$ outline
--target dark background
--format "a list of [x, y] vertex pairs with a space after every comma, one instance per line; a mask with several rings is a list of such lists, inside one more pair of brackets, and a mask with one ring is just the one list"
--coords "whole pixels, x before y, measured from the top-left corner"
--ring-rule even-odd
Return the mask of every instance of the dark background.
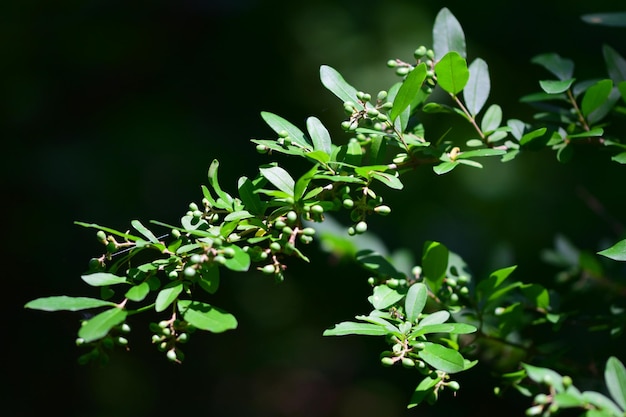
[[[471, 415], [522, 414], [516, 394], [499, 401], [491, 392], [493, 385], [488, 369], [478, 368], [470, 377], [462, 375], [458, 398], [407, 412], [404, 407], [417, 380], [410, 371], [382, 369], [377, 360], [383, 341], [365, 338], [321, 338], [323, 329], [368, 310], [366, 274], [349, 262], [331, 266], [323, 253], [314, 253], [311, 267], [294, 262], [283, 285], [252, 272], [226, 278], [215, 303], [237, 315], [240, 329], [221, 335], [194, 335], [183, 366], [172, 365], [148, 343], [149, 335], [140, 320], [131, 334], [132, 352], [115, 355], [109, 367], [79, 367], [74, 340], [79, 316], [23, 310], [26, 301], [48, 295], [94, 295], [79, 279], [89, 259], [102, 251], [92, 231], [73, 225], [75, 219], [126, 230], [131, 219], [176, 222], [190, 201], [199, 201], [209, 162], [218, 157], [222, 186], [233, 191], [240, 175], [254, 176], [266, 157], [257, 155], [249, 139], [274, 137], [258, 115], [263, 110], [274, 112], [301, 126], [309, 115], [319, 116], [340, 140], [341, 103], [319, 84], [318, 69], [323, 63], [337, 68], [352, 85], [374, 94], [397, 79], [384, 63], [391, 58], [410, 59], [417, 45], [430, 45], [433, 20], [440, 7], [448, 6], [461, 23], [467, 36], [469, 60], [479, 56], [488, 62], [492, 79], [491, 101], [502, 105], [507, 117], [529, 118], [533, 111], [516, 100], [538, 89], [536, 80], [550, 76], [528, 62], [535, 53], [556, 52], [576, 60], [578, 79], [604, 76], [600, 46], [606, 42], [626, 56], [624, 30], [584, 25], [578, 17], [583, 13], [617, 11], [618, 2], [528, 1], [494, 5], [492, 1], [323, 1], [300, 3], [277, 0], [209, 1], [3, 1], [0, 10], [0, 80], [3, 147], [4, 265], [3, 381], [3, 414], [14, 416], [57, 415], [92, 417], [190, 414], [213, 416], [346, 416]], [[605, 163], [608, 155], [578, 152], [573, 163], [561, 166], [550, 152], [529, 153], [509, 164], [488, 163], [484, 171], [463, 168], [438, 178], [428, 166], [415, 172], [403, 193], [385, 193], [394, 215], [372, 224], [390, 250], [406, 246], [418, 257], [425, 240], [439, 240], [464, 257], [478, 276], [496, 267], [519, 263], [518, 279], [550, 283], [555, 271], [541, 262], [539, 254], [561, 232], [578, 246], [594, 251], [619, 237], [619, 228], [593, 212], [580, 190], [593, 194], [612, 216], [624, 216], [623, 167]], [[438, 116], [429, 120], [431, 131], [445, 130], [451, 122]]]

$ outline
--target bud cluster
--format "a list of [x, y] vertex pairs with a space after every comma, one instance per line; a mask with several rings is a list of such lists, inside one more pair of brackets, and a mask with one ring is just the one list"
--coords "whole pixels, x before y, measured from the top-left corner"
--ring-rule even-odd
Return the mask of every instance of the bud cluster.
[[164, 320], [158, 323], [150, 323], [150, 329], [153, 333], [152, 338], [152, 343], [157, 345], [157, 349], [162, 352], [165, 352], [168, 359], [173, 362], [179, 363], [184, 360], [184, 354], [178, 346], [187, 342], [189, 338], [189, 334], [194, 332], [195, 328], [185, 321], [175, 319], [173, 320]]
[[[108, 335], [103, 338], [93, 342], [88, 343], [83, 339], [79, 337], [75, 342], [78, 347], [91, 347], [90, 351], [80, 356], [78, 360], [79, 364], [86, 364], [93, 361], [98, 361], [102, 364], [106, 364], [109, 359], [108, 351], [110, 351], [116, 347], [121, 347], [126, 350], [130, 350], [128, 346], [129, 342], [126, 336], [130, 333], [131, 329], [129, 325], [125, 323], [123, 323], [111, 329]], [[85, 320], [81, 323], [84, 324]]]

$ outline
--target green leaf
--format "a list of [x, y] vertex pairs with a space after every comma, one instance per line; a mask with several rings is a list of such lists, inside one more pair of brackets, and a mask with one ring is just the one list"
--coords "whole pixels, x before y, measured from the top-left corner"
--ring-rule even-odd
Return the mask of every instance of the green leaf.
[[603, 45], [603, 54], [607, 68], [609, 76], [616, 85], [626, 80], [626, 61], [616, 50], [611, 47], [607, 45]]
[[322, 151], [329, 155], [331, 154], [331, 139], [330, 135], [328, 131], [325, 127], [320, 120], [315, 117], [309, 117], [307, 120], [307, 129], [313, 143], [314, 150], [318, 151]]
[[127, 240], [132, 241], [137, 241], [142, 240], [140, 237], [128, 234], [129, 233], [123, 233], [113, 229], [92, 223], [87, 223], [76, 221], [75, 220], [74, 224], [89, 228], [93, 228], [107, 232], [111, 234], [119, 236]]
[[462, 323], [440, 323], [442, 324], [423, 325], [425, 326], [419, 325], [415, 332], [411, 332], [411, 337], [417, 337], [425, 334], [436, 333], [463, 334], [469, 334], [475, 332], [477, 329], [473, 326], [468, 324]]
[[573, 78], [570, 79], [557, 81], [555, 80], [543, 80], [539, 81], [540, 86], [546, 93], [551, 94], [559, 94], [564, 92], [568, 90], [574, 82], [576, 80]]
[[496, 104], [493, 104], [487, 109], [485, 114], [482, 119], [481, 124], [481, 129], [484, 133], [488, 133], [494, 131], [499, 128], [502, 121], [502, 110], [500, 106]]
[[425, 400], [436, 385], [441, 381], [441, 377], [431, 378], [429, 375], [420, 382], [413, 393], [408, 405], [407, 408], [412, 408], [418, 405]]
[[393, 175], [389, 173], [385, 173], [377, 171], [373, 171], [375, 172], [371, 172], [371, 177], [381, 182], [390, 188], [398, 190], [401, 190], [404, 186], [397, 175]]
[[392, 122], [411, 104], [420, 90], [423, 82], [426, 78], [427, 72], [426, 63], [421, 63], [414, 68], [406, 77], [399, 89], [393, 101], [393, 106], [390, 113], [390, 118]]
[[227, 247], [234, 249], [234, 256], [230, 258], [227, 258], [224, 264], [225, 267], [233, 271], [239, 272], [243, 272], [248, 271], [251, 263], [250, 255], [246, 252], [240, 247], [236, 245], [231, 245]]
[[446, 310], [441, 310], [432, 313], [423, 318], [419, 323], [420, 326], [435, 325], [445, 323], [450, 317], [450, 313]]
[[623, 152], [616, 155], [611, 158], [612, 160], [621, 164], [626, 164], [626, 152]]
[[397, 292], [396, 290], [392, 289], [386, 285], [380, 285], [373, 288], [373, 296], [368, 297], [368, 301], [373, 305], [375, 309], [380, 310], [387, 308], [391, 306], [401, 300], [405, 296]]
[[179, 296], [183, 289], [183, 283], [179, 281], [175, 281], [165, 286], [158, 294], [155, 303], [155, 309], [157, 312], [161, 312], [168, 308], [174, 301]]
[[599, 81], [588, 89], [583, 97], [581, 105], [581, 111], [585, 117], [605, 103], [609, 96], [613, 87], [613, 82], [609, 79]]
[[466, 61], [458, 52], [452, 51], [446, 54], [435, 66], [435, 71], [437, 78], [437, 82], [442, 89], [451, 94], [455, 95], [462, 91], [468, 81], [470, 73], [469, 72]]
[[362, 110], [363, 106], [358, 102], [356, 89], [345, 81], [341, 74], [331, 67], [323, 64], [320, 68], [320, 78], [323, 85], [340, 99], [344, 102], [352, 102], [358, 110]]
[[626, 369], [620, 360], [612, 356], [607, 361], [604, 375], [607, 388], [610, 395], [623, 410], [626, 410]]
[[574, 64], [572, 60], [563, 58], [555, 53], [548, 53], [546, 54], [538, 55], [533, 58], [531, 62], [542, 66], [556, 76], [560, 80], [567, 80], [572, 78], [574, 69]]
[[392, 278], [401, 277], [402, 275], [390, 262], [381, 255], [371, 250], [362, 250], [357, 253], [356, 258], [361, 265], [367, 269], [385, 278]]
[[203, 265], [202, 269], [200, 271], [198, 282], [199, 286], [205, 291], [210, 294], [214, 294], [219, 287], [220, 279], [220, 271], [218, 265], [215, 263], [208, 263]]
[[98, 272], [100, 273], [95, 273], [81, 276], [81, 279], [88, 284], [95, 287], [102, 286], [114, 285], [128, 283], [126, 277], [120, 277], [110, 273]]
[[347, 322], [343, 322], [335, 325], [333, 328], [325, 330], [323, 333], [324, 336], [332, 336], [355, 335], [365, 335], [380, 336], [385, 335], [389, 332], [382, 326], [377, 324], [367, 323]]
[[106, 306], [115, 306], [115, 303], [103, 300], [85, 297], [52, 296], [52, 297], [39, 298], [31, 301], [24, 305], [25, 308], [52, 312], [55, 311], [78, 311], [95, 308]]
[[463, 152], [457, 155], [457, 159], [464, 159], [478, 157], [496, 156], [505, 154], [507, 152], [502, 149], [484, 148], [486, 149], [478, 149], [470, 151]]
[[296, 182], [294, 186], [294, 197], [295, 201], [301, 201], [312, 179], [314, 178], [318, 171], [318, 165], [316, 164], [308, 171], [299, 178]]
[[479, 112], [480, 112], [487, 100], [490, 92], [490, 80], [487, 63], [483, 60], [477, 57], [469, 66], [469, 78], [466, 86], [463, 92], [464, 101], [467, 109], [474, 118]]
[[139, 284], [132, 287], [126, 292], [125, 297], [132, 301], [139, 302], [145, 299], [150, 291], [150, 287], [148, 282], [143, 282]]
[[591, 24], [606, 26], [617, 27], [626, 27], [626, 12], [612, 12], [610, 13], [600, 13], [586, 14], [581, 16], [581, 19], [585, 22]]
[[236, 328], [238, 324], [236, 318], [231, 314], [205, 303], [188, 300], [179, 300], [177, 304], [179, 312], [182, 314], [182, 318], [198, 329], [209, 331], [215, 333], [219, 333]]
[[405, 302], [405, 308], [406, 320], [411, 322], [415, 322], [418, 317], [422, 312], [426, 304], [428, 296], [428, 291], [426, 286], [422, 283], [416, 283], [411, 285], [406, 295]]
[[596, 253], [600, 255], [604, 256], [617, 261], [626, 261], [626, 239], [618, 242], [609, 248]]
[[105, 311], [86, 321], [79, 329], [78, 336], [83, 339], [87, 343], [100, 339], [106, 336], [112, 328], [124, 322], [127, 316], [127, 311], [121, 308], [116, 307]]
[[156, 236], [148, 229], [144, 226], [143, 226], [139, 220], [133, 220], [132, 219], [131, 224], [134, 228], [151, 242], [153, 243], [157, 243], [158, 244], [159, 242]]
[[520, 145], [524, 145], [528, 144], [534, 140], [540, 138], [542, 138], [545, 134], [547, 130], [547, 128], [540, 128], [527, 133], [522, 136], [520, 140]]
[[264, 213], [266, 205], [260, 198], [258, 194], [255, 192], [256, 188], [253, 182], [244, 176], [239, 179], [238, 183], [238, 187], [239, 195], [243, 203], [248, 211], [254, 214], [261, 215]]
[[221, 208], [228, 209], [232, 207], [233, 200], [231, 196], [222, 190], [219, 183], [218, 176], [219, 161], [216, 159], [214, 159], [211, 164], [208, 171], [208, 176], [209, 182], [216, 193], [218, 197], [217, 205]]
[[262, 176], [264, 177], [278, 189], [283, 192], [292, 197], [294, 196], [294, 192], [295, 182], [288, 172], [282, 168], [277, 166], [270, 167], [263, 167], [259, 168]]
[[520, 363], [526, 371], [529, 378], [535, 382], [542, 384], [546, 384], [555, 388], [556, 392], [563, 392], [564, 388], [563, 383], [563, 377], [552, 369], [539, 367], [523, 363]]
[[520, 288], [526, 298], [533, 302], [536, 307], [545, 311], [550, 308], [550, 298], [548, 290], [544, 287], [538, 284], [524, 284], [520, 286]]
[[422, 259], [422, 272], [432, 291], [436, 293], [440, 289], [447, 270], [449, 253], [447, 248], [440, 243], [431, 241], [425, 242]]
[[449, 9], [444, 7], [440, 10], [435, 19], [433, 30], [433, 48], [435, 60], [439, 60], [449, 52], [454, 51], [464, 57], [466, 56], [466, 46], [465, 35], [459, 22]]
[[434, 172], [439, 175], [442, 175], [453, 170], [457, 165], [458, 167], [459, 163], [455, 161], [445, 161], [433, 167]]
[[310, 144], [301, 130], [285, 119], [275, 114], [268, 112], [261, 112], [261, 115], [264, 121], [280, 136], [285, 131], [293, 142], [301, 146], [310, 150]]
[[430, 365], [434, 368], [449, 373], [455, 373], [465, 370], [464, 359], [461, 354], [457, 351], [432, 342], [424, 342], [425, 348], [419, 352], [420, 358]]
[[623, 417], [624, 413], [613, 401], [604, 395], [598, 392], [592, 391], [586, 391], [582, 393], [582, 397], [588, 402], [612, 416], [615, 417]]

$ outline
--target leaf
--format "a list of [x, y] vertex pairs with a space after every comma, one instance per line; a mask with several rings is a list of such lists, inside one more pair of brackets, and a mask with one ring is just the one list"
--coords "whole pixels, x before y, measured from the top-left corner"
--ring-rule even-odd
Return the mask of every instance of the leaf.
[[407, 408], [412, 408], [418, 405], [426, 399], [436, 385], [441, 381], [441, 377], [431, 378], [429, 375], [420, 382], [413, 393], [408, 405]]
[[[208, 178], [211, 185], [218, 197], [218, 202], [218, 207], [226, 209], [230, 209], [233, 201], [232, 197], [221, 189], [218, 179], [218, 175], [219, 161], [216, 159], [214, 159], [211, 164], [208, 171]], [[220, 204], [220, 198], [222, 204]]]
[[476, 157], [498, 156], [506, 153], [506, 151], [502, 149], [484, 148], [486, 149], [478, 149], [465, 152], [458, 154], [457, 159], [464, 159]]
[[381, 182], [390, 188], [394, 189], [399, 190], [403, 189], [403, 185], [398, 176], [386, 173], [375, 171], [371, 173], [371, 177]]
[[359, 103], [356, 96], [357, 90], [345, 81], [341, 74], [331, 67], [323, 64], [320, 68], [320, 78], [323, 85], [340, 99], [344, 102], [352, 102], [358, 110], [362, 110], [363, 106]]
[[414, 68], [406, 77], [399, 89], [393, 101], [393, 105], [390, 114], [391, 121], [394, 122], [399, 115], [411, 104], [420, 90], [423, 83], [426, 78], [427, 72], [426, 63], [421, 63]]
[[225, 267], [233, 271], [239, 272], [243, 272], [248, 271], [251, 263], [250, 255], [246, 252], [240, 247], [236, 245], [227, 246], [234, 250], [234, 256], [230, 258], [227, 258], [224, 264]]
[[609, 415], [613, 417], [623, 417], [624, 413], [613, 401], [604, 395], [598, 392], [592, 391], [586, 391], [582, 393], [583, 399], [588, 402], [600, 409], [604, 411]]
[[85, 297], [53, 296], [51, 297], [39, 298], [31, 301], [24, 305], [25, 308], [51, 312], [56, 311], [78, 311], [95, 308], [106, 306], [115, 306], [115, 303], [103, 300]]
[[433, 167], [434, 172], [439, 175], [442, 175], [454, 169], [455, 167], [459, 165], [459, 163], [455, 161], [445, 161]]
[[432, 291], [436, 293], [440, 289], [447, 271], [448, 259], [448, 250], [445, 246], [437, 242], [429, 241], [425, 243], [422, 258], [422, 272]]
[[259, 168], [262, 176], [264, 177], [278, 189], [282, 191], [292, 197], [294, 196], [294, 192], [295, 182], [288, 172], [282, 168], [277, 166], [270, 167], [263, 167]]
[[626, 152], [623, 152], [616, 155], [611, 158], [612, 160], [621, 164], [626, 164]]
[[524, 363], [520, 363], [526, 371], [528, 377], [532, 380], [537, 383], [544, 384], [555, 387], [556, 392], [563, 392], [564, 388], [563, 383], [563, 377], [552, 369], [538, 367]]
[[214, 263], [205, 263], [200, 271], [198, 283], [201, 288], [205, 291], [210, 294], [214, 294], [219, 287], [220, 279], [220, 272], [219, 268], [217, 264], [213, 262]]
[[607, 68], [609, 76], [614, 82], [616, 85], [626, 80], [626, 61], [616, 50], [611, 47], [607, 45], [603, 45], [603, 54]]
[[236, 318], [231, 314], [205, 303], [188, 300], [179, 300], [177, 304], [180, 313], [185, 320], [198, 329], [209, 331], [215, 333], [219, 333], [236, 328], [238, 324]]
[[139, 302], [143, 300], [147, 296], [150, 291], [150, 287], [147, 281], [140, 284], [136, 285], [132, 287], [126, 292], [125, 297], [132, 301]]
[[426, 304], [428, 296], [428, 291], [426, 286], [422, 283], [416, 283], [411, 285], [406, 295], [405, 302], [405, 308], [406, 320], [410, 322], [415, 322], [418, 317], [422, 312]]
[[626, 261], [626, 239], [618, 242], [609, 248], [596, 253], [600, 255], [604, 256], [617, 261]]
[[540, 86], [546, 93], [551, 94], [559, 94], [564, 92], [568, 90], [574, 82], [576, 80], [573, 78], [559, 81], [553, 80], [543, 80], [539, 81]]
[[451, 51], [455, 51], [463, 57], [466, 57], [466, 46], [465, 35], [459, 22], [449, 9], [444, 7], [440, 10], [435, 19], [433, 30], [433, 49], [435, 56], [435, 60], [438, 60]]
[[417, 337], [421, 335], [432, 333], [439, 333], [462, 334], [467, 334], [475, 332], [477, 329], [473, 326], [468, 324], [462, 323], [440, 323], [442, 324], [423, 325], [425, 326], [419, 325], [415, 332], [411, 332], [411, 337]]
[[151, 242], [153, 243], [157, 243], [158, 244], [159, 242], [156, 236], [148, 229], [144, 226], [143, 226], [139, 220], [133, 220], [132, 219], [131, 224], [134, 228]]
[[320, 120], [314, 117], [309, 117], [307, 120], [307, 129], [313, 143], [314, 150], [318, 151], [322, 151], [329, 155], [331, 154], [331, 138], [329, 133], [325, 126], [321, 122]]
[[391, 288], [386, 285], [379, 285], [373, 288], [373, 295], [368, 297], [368, 301], [373, 305], [375, 309], [380, 310], [387, 308], [391, 306], [401, 300], [405, 296], [399, 293], [395, 290]]
[[425, 346], [419, 353], [419, 357], [434, 368], [449, 373], [454, 373], [463, 371], [465, 367], [464, 363], [464, 359], [461, 354], [457, 351], [432, 342], [423, 342]]
[[361, 265], [367, 269], [385, 278], [393, 278], [402, 276], [402, 274], [386, 259], [381, 255], [371, 250], [362, 250], [357, 253], [356, 258]]
[[540, 138], [542, 138], [545, 134], [547, 130], [548, 129], [544, 127], [544, 128], [537, 129], [527, 133], [520, 139], [520, 145], [524, 145], [528, 144], [534, 140]]
[[244, 205], [249, 212], [254, 214], [261, 215], [264, 213], [266, 205], [262, 201], [257, 193], [255, 192], [256, 188], [253, 182], [244, 176], [239, 179], [238, 183], [238, 187], [239, 195]]
[[477, 57], [469, 67], [469, 78], [466, 86], [463, 92], [464, 101], [467, 109], [474, 118], [479, 112], [480, 112], [487, 100], [490, 92], [490, 80], [487, 63], [483, 60]]
[[296, 182], [294, 186], [294, 197], [295, 201], [301, 201], [312, 179], [314, 178], [318, 171], [318, 165], [316, 164], [308, 171], [299, 178]]
[[183, 289], [183, 282], [177, 281], [169, 284], [164, 287], [158, 294], [155, 303], [155, 309], [157, 312], [161, 312], [168, 308], [172, 303], [179, 295]]
[[325, 330], [323, 333], [324, 336], [332, 336], [355, 335], [365, 335], [380, 336], [385, 335], [389, 332], [383, 326], [375, 324], [369, 323], [343, 322], [335, 325], [333, 328]]
[[419, 326], [423, 326], [441, 324], [446, 322], [450, 317], [450, 313], [444, 309], [439, 311], [435, 312], [428, 315], [419, 322]]
[[500, 125], [502, 121], [502, 110], [500, 106], [496, 104], [493, 104], [487, 109], [485, 114], [482, 119], [481, 124], [481, 130], [486, 133], [491, 132], [497, 129]]
[[581, 16], [582, 20], [587, 23], [605, 26], [618, 27], [626, 27], [626, 12], [613, 12], [611, 13], [600, 13], [586, 14]]
[[142, 240], [140, 237], [128, 234], [129, 233], [123, 233], [113, 229], [92, 223], [87, 223], [76, 221], [75, 220], [74, 224], [89, 228], [93, 228], [107, 232], [121, 237], [127, 240], [131, 241], [135, 241]]
[[581, 105], [581, 111], [585, 117], [605, 103], [609, 96], [613, 87], [613, 82], [609, 79], [599, 81], [588, 89], [584, 94]]
[[279, 135], [282, 135], [285, 131], [293, 142], [305, 148], [310, 148], [310, 144], [301, 130], [285, 119], [275, 114], [268, 112], [261, 112], [261, 115], [264, 121]]
[[574, 63], [572, 60], [563, 58], [555, 53], [548, 53], [546, 54], [538, 55], [532, 58], [531, 62], [542, 66], [556, 76], [560, 80], [567, 80], [572, 78], [574, 69]]
[[127, 311], [121, 308], [114, 307], [101, 313], [86, 321], [79, 329], [78, 336], [83, 339], [87, 343], [100, 339], [106, 336], [112, 328], [124, 322], [127, 316]]
[[470, 73], [469, 72], [466, 61], [458, 52], [452, 51], [446, 54], [435, 66], [435, 70], [438, 85], [444, 90], [450, 94], [455, 95], [462, 91], [468, 81]]
[[607, 361], [604, 375], [607, 388], [610, 395], [623, 410], [626, 410], [626, 369], [620, 360], [612, 356]]
[[88, 284], [95, 287], [102, 286], [114, 285], [128, 283], [126, 277], [120, 277], [110, 273], [98, 272], [100, 273], [95, 273], [81, 276], [81, 279]]
[[511, 135], [519, 141], [521, 138], [524, 132], [525, 128], [525, 123], [520, 120], [515, 119], [511, 119], [507, 121], [507, 125], [510, 129]]

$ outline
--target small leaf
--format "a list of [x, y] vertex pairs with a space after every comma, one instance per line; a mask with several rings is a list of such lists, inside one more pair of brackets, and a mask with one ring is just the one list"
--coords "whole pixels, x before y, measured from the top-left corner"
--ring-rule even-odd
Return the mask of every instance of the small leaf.
[[492, 104], [486, 111], [482, 119], [481, 124], [481, 130], [486, 133], [494, 131], [499, 127], [502, 121], [502, 110], [500, 106], [496, 104]]
[[479, 149], [465, 152], [461, 153], [457, 156], [457, 159], [464, 159], [478, 157], [498, 156], [506, 153], [506, 151], [502, 149], [484, 148], [486, 149]]
[[367, 323], [347, 322], [343, 322], [335, 325], [333, 328], [325, 330], [323, 333], [324, 336], [332, 336], [355, 335], [365, 335], [380, 336], [385, 335], [389, 332], [382, 326], [377, 324]]
[[371, 173], [371, 177], [381, 182], [386, 185], [390, 188], [394, 189], [399, 190], [403, 189], [403, 185], [398, 176], [386, 173], [375, 171]]
[[322, 151], [329, 155], [331, 154], [331, 138], [329, 132], [319, 119], [310, 116], [307, 120], [307, 129], [313, 143], [314, 150], [318, 151]]
[[172, 303], [179, 295], [183, 291], [183, 286], [182, 282], [173, 282], [164, 287], [158, 294], [155, 303], [155, 311], [159, 312], [163, 311], [172, 304]]
[[422, 283], [414, 283], [409, 289], [406, 295], [405, 304], [405, 308], [406, 320], [414, 323], [417, 318], [422, 312], [426, 304], [428, 296], [428, 291], [426, 286]]
[[211, 164], [208, 171], [208, 178], [210, 183], [212, 187], [215, 191], [218, 197], [218, 203], [221, 198], [223, 204], [217, 204], [222, 208], [229, 209], [232, 204], [233, 200], [231, 196], [222, 190], [219, 183], [218, 176], [219, 161], [216, 159], [214, 159]]
[[545, 134], [547, 130], [547, 128], [540, 128], [524, 134], [520, 140], [520, 145], [524, 145], [528, 144], [534, 140], [540, 138], [542, 138]]
[[457, 351], [432, 342], [424, 342], [425, 348], [418, 353], [423, 360], [434, 368], [449, 373], [454, 373], [462, 371], [465, 369], [464, 360], [463, 356]]
[[414, 68], [406, 77], [399, 89], [393, 101], [393, 106], [390, 113], [390, 118], [392, 122], [411, 104], [421, 89], [422, 84], [426, 78], [427, 72], [426, 63], [421, 63]]
[[134, 220], [130, 222], [132, 223], [131, 224], [134, 228], [151, 242], [154, 243], [159, 243], [159, 242], [156, 236], [148, 229], [144, 226], [143, 226], [139, 220]]
[[356, 89], [345, 81], [341, 74], [331, 67], [323, 64], [320, 68], [320, 78], [323, 85], [340, 99], [344, 102], [353, 102], [358, 110], [362, 110], [363, 106], [358, 102]]
[[612, 356], [607, 360], [604, 377], [607, 388], [611, 396], [620, 407], [624, 410], [626, 410], [626, 369], [620, 360]]
[[435, 70], [437, 77], [437, 82], [440, 87], [447, 92], [453, 95], [457, 95], [466, 85], [470, 76], [466, 61], [458, 52], [452, 51], [444, 56], [435, 66]]
[[609, 248], [605, 249], [597, 253], [614, 260], [619, 261], [626, 261], [626, 239], [621, 241], [620, 241], [615, 244]]
[[607, 68], [609, 76], [614, 82], [616, 84], [626, 81], [626, 60], [614, 49], [607, 45], [603, 45], [603, 54]]
[[88, 284], [95, 287], [102, 286], [114, 285], [128, 283], [125, 277], [120, 277], [110, 273], [98, 272], [100, 273], [95, 273], [81, 276], [81, 279]]
[[430, 241], [425, 243], [422, 259], [422, 271], [424, 276], [432, 291], [436, 293], [440, 289], [447, 271], [449, 253], [447, 248], [440, 243]]
[[477, 329], [473, 326], [468, 324], [462, 323], [440, 323], [442, 324], [423, 325], [425, 326], [419, 325], [415, 332], [411, 332], [411, 337], [417, 337], [421, 335], [433, 333], [465, 334], [474, 333]]
[[444, 7], [440, 10], [435, 19], [433, 30], [433, 49], [435, 56], [435, 60], [438, 60], [448, 53], [452, 51], [459, 53], [462, 57], [466, 57], [466, 46], [465, 35], [459, 22], [449, 9]]
[[52, 296], [52, 297], [38, 298], [27, 303], [24, 307], [32, 309], [52, 312], [55, 311], [78, 311], [106, 306], [115, 306], [115, 303], [103, 300], [85, 297]]
[[542, 66], [555, 75], [560, 80], [567, 80], [573, 77], [574, 65], [572, 60], [563, 58], [555, 53], [547, 53], [549, 54], [536, 55], [531, 61], [531, 62]]
[[526, 371], [528, 377], [532, 380], [537, 383], [544, 384], [555, 387], [556, 392], [563, 392], [564, 388], [563, 383], [563, 377], [552, 369], [546, 368], [537, 367], [529, 364], [522, 363], [522, 365]]
[[301, 201], [312, 179], [314, 178], [318, 171], [318, 165], [316, 164], [308, 171], [299, 178], [296, 182], [294, 186], [294, 197], [295, 201]]
[[445, 310], [441, 310], [433, 313], [429, 314], [419, 322], [419, 326], [435, 325], [445, 323], [450, 317], [450, 313]]
[[609, 96], [613, 87], [613, 82], [609, 79], [599, 81], [588, 89], [584, 94], [581, 105], [581, 111], [585, 117], [605, 103]]
[[282, 191], [292, 197], [294, 196], [294, 192], [295, 182], [288, 172], [282, 168], [277, 166], [270, 167], [263, 167], [259, 168], [262, 176], [264, 177], [278, 189]]
[[582, 393], [583, 399], [598, 408], [604, 411], [605, 415], [613, 417], [623, 417], [624, 413], [613, 401], [604, 395], [598, 392], [592, 391], [586, 391]]
[[571, 79], [557, 81], [555, 80], [543, 80], [539, 81], [540, 86], [546, 93], [551, 94], [559, 94], [564, 92], [568, 90], [576, 79], [571, 78]]
[[254, 214], [260, 215], [264, 213], [265, 209], [265, 203], [262, 202], [258, 194], [255, 192], [256, 188], [253, 182], [244, 176], [239, 179], [238, 183], [238, 187], [239, 195], [243, 203], [248, 211]]
[[525, 128], [525, 123], [520, 120], [514, 119], [512, 119], [507, 121], [507, 125], [510, 129], [511, 135], [519, 141], [521, 138], [524, 132]]
[[455, 167], [459, 165], [459, 163], [455, 161], [445, 161], [433, 167], [434, 172], [439, 175], [442, 175], [454, 169]]
[[136, 285], [132, 287], [126, 292], [125, 297], [132, 301], [139, 302], [143, 300], [147, 296], [150, 291], [150, 287], [147, 281], [140, 284]]
[[441, 377], [431, 378], [430, 376], [426, 376], [418, 385], [413, 393], [407, 408], [412, 408], [418, 405], [426, 399], [428, 395], [432, 392], [433, 388], [441, 381]]
[[626, 152], [623, 152], [616, 155], [611, 158], [612, 160], [621, 164], [626, 164]]
[[264, 121], [279, 135], [283, 132], [287, 132], [292, 141], [300, 145], [305, 148], [309, 148], [310, 145], [304, 134], [301, 130], [285, 119], [275, 114], [268, 112], [261, 112], [261, 115]]
[[100, 339], [106, 336], [112, 328], [124, 322], [127, 316], [127, 311], [117, 307], [105, 311], [86, 321], [79, 329], [78, 336], [83, 339], [87, 343]]
[[209, 331], [215, 333], [219, 333], [236, 328], [238, 324], [236, 318], [231, 314], [205, 303], [188, 300], [179, 300], [177, 304], [180, 313], [185, 320], [198, 329]]
[[490, 80], [487, 63], [483, 60], [477, 57], [469, 67], [469, 78], [464, 90], [463, 95], [466, 107], [472, 116], [476, 116], [480, 112], [487, 100], [490, 92]]
[[392, 289], [386, 285], [380, 285], [373, 288], [373, 296], [368, 297], [368, 301], [373, 305], [375, 309], [380, 310], [387, 308], [391, 306], [401, 300], [405, 296], [397, 292], [396, 290]]

